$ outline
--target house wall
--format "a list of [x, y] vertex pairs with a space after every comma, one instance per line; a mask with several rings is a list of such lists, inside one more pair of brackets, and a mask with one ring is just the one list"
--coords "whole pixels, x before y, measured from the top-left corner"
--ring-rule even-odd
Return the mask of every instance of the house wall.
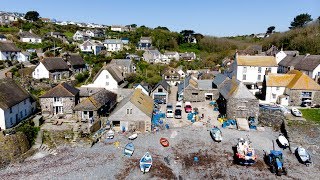
[[257, 99], [239, 99], [229, 98], [227, 101], [226, 108], [226, 112], [227, 118], [233, 119], [238, 118], [247, 118], [250, 116], [252, 116], [256, 118], [257, 119], [259, 115], [259, 100]]
[[149, 93], [144, 89], [146, 88], [143, 88], [140, 84], [134, 89], [141, 89], [143, 93], [147, 95], [148, 97], [149, 95]]
[[[283, 95], [285, 93], [285, 89], [287, 88], [283, 87], [278, 87], [278, 89], [277, 91], [277, 87], [267, 87], [266, 90], [266, 94], [265, 99], [266, 97], [265, 101], [269, 103], [276, 103], [278, 99], [278, 96]], [[272, 95], [274, 94], [275, 96]]]
[[[147, 132], [145, 131], [151, 132], [151, 118], [143, 112], [133, 104], [129, 101], [121, 108], [117, 111], [113, 112], [114, 113], [110, 115], [108, 119], [110, 121], [120, 121], [120, 130], [121, 130], [123, 126], [126, 130], [126, 131], [130, 130], [135, 129], [142, 132]], [[132, 114], [127, 114], [127, 109], [132, 109]]]
[[217, 89], [207, 90], [190, 89], [186, 88], [184, 91], [184, 101], [197, 102], [201, 102], [206, 100], [205, 97], [206, 93], [212, 93], [213, 95], [213, 100], [215, 100], [219, 98], [219, 91]]
[[2, 130], [14, 127], [16, 125], [24, 119], [28, 117], [33, 114], [36, 108], [36, 104], [35, 102], [31, 102], [30, 98], [28, 98], [23, 101], [11, 107], [12, 111], [10, 113], [10, 108], [8, 109], [1, 109], [0, 107], [0, 126]]
[[99, 87], [104, 88], [108, 90], [114, 90], [119, 88], [118, 85], [117, 81], [113, 78], [113, 77], [107, 70], [103, 70], [93, 83], [94, 84], [87, 85], [90, 87]]
[[[255, 84], [258, 82], [263, 82], [265, 73], [269, 69], [267, 68], [271, 68], [271, 73], [277, 73], [277, 67], [261, 67], [261, 73], [258, 72], [259, 67], [254, 66], [237, 66], [237, 72], [236, 70], [237, 79], [242, 82], [246, 84]], [[244, 81], [243, 76], [244, 75], [246, 75], [246, 79]], [[246, 67], [247, 70], [245, 71], [244, 72], [244, 67]], [[262, 75], [260, 77], [260, 79], [258, 79], [258, 75]]]
[[8, 52], [0, 51], [0, 60], [18, 60], [18, 59], [20, 52]]
[[300, 106], [302, 103], [302, 95], [301, 97], [302, 92], [312, 92], [311, 101], [312, 99], [312, 104], [320, 104], [320, 91], [301, 90], [297, 90], [287, 89], [286, 92], [286, 94], [288, 94], [290, 98], [289, 105], [292, 106]]
[[77, 103], [78, 101], [78, 99], [74, 97], [66, 97], [62, 98], [62, 103], [56, 103], [54, 102], [54, 98], [39, 98], [41, 109], [42, 113], [45, 114], [55, 114], [54, 109], [54, 107], [58, 106], [62, 106], [63, 108], [63, 114], [73, 114], [73, 109]]
[[39, 64], [35, 69], [32, 74], [32, 77], [35, 79], [49, 78], [49, 72], [41, 62]]
[[121, 44], [105, 44], [104, 46], [106, 47], [107, 51], [114, 52], [121, 51], [123, 49], [123, 45]]
[[29, 61], [30, 60], [30, 56], [27, 56], [22, 53], [19, 53], [18, 56], [18, 61], [23, 62]]
[[38, 38], [21, 38], [22, 43], [23, 42], [30, 43], [42, 43], [42, 39]]
[[167, 103], [168, 97], [169, 92], [164, 88], [160, 85], [158, 87], [151, 92], [150, 96], [154, 99], [156, 94], [160, 93], [158, 92], [159, 88], [163, 89], [162, 93], [166, 94], [165, 98], [167, 99], [165, 99]]
[[53, 80], [57, 80], [66, 79], [70, 77], [70, 72], [68, 71], [59, 71], [55, 72], [50, 72], [49, 74], [49, 78]]
[[312, 77], [310, 78], [314, 79], [318, 76], [320, 76], [320, 64], [313, 70], [312, 75]]
[[283, 51], [280, 51], [276, 54], [275, 58], [276, 56], [276, 61], [278, 65], [279, 63], [279, 62], [285, 58], [287, 56]]

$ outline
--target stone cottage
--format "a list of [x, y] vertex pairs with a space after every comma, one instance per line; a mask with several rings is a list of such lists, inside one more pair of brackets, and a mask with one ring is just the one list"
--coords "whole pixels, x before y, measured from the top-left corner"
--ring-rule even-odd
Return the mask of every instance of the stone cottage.
[[143, 93], [140, 89], [136, 89], [132, 94], [122, 100], [113, 111], [110, 115], [108, 119], [112, 124], [116, 131], [130, 131], [151, 132], [151, 121], [153, 110], [153, 101], [151, 97]]
[[219, 107], [219, 111], [221, 114], [225, 114], [228, 118], [234, 119], [239, 118], [248, 118], [251, 116], [256, 118], [257, 119], [259, 115], [259, 101], [248, 89], [243, 83], [239, 81], [234, 78], [233, 79], [225, 78], [225, 80], [221, 82], [216, 84], [219, 90], [220, 94], [220, 95], [217, 101]]
[[64, 117], [66, 115], [72, 115], [74, 107], [78, 104], [79, 100], [79, 90], [75, 88], [64, 82], [63, 82], [51, 89], [43, 95], [39, 97], [39, 98], [42, 114], [48, 114], [55, 115], [60, 117]]

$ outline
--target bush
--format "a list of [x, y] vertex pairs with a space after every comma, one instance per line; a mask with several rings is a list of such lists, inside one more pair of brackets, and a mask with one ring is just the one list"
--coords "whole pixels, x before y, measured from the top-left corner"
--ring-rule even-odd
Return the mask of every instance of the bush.
[[37, 134], [40, 129], [39, 127], [35, 127], [30, 123], [26, 123], [22, 125], [17, 128], [16, 131], [22, 132], [26, 135], [29, 142], [30, 146], [34, 144]]

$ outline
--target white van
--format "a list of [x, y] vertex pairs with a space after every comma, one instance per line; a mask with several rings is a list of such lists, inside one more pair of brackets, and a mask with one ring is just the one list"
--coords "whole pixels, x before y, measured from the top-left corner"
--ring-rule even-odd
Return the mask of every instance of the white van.
[[182, 102], [177, 102], [176, 105], [176, 107], [174, 108], [178, 109], [182, 109]]
[[173, 118], [174, 116], [173, 109], [167, 109], [166, 113], [166, 117], [169, 118]]

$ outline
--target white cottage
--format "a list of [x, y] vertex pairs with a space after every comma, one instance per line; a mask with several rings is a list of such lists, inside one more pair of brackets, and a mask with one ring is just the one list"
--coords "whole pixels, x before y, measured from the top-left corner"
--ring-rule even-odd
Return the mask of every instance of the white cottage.
[[120, 51], [123, 49], [123, 42], [119, 39], [106, 39], [103, 44], [104, 44], [104, 47], [105, 45], [107, 51], [111, 52], [115, 52]]
[[0, 126], [1, 130], [3, 130], [14, 127], [16, 125], [24, 119], [28, 117], [34, 113], [36, 108], [36, 103], [34, 99], [32, 97], [27, 91], [17, 84], [16, 84], [14, 80], [9, 78], [4, 78], [6, 79], [0, 79], [0, 90], [1, 88], [0, 95]]
[[4, 41], [5, 42], [0, 42], [0, 60], [19, 60], [19, 57], [21, 53], [20, 49], [17, 48], [14, 44], [10, 42]]
[[19, 34], [21, 42], [30, 43], [36, 44], [38, 43], [42, 43], [42, 39], [37, 35], [33, 33], [31, 29], [30, 28], [29, 32], [22, 32], [24, 31], [20, 30]]
[[55, 58], [45, 58], [41, 61], [40, 62], [35, 69], [32, 74], [32, 77], [35, 79], [42, 79], [49, 78], [55, 80], [59, 80], [68, 78], [70, 76], [69, 67], [67, 63], [62, 58], [58, 57], [53, 57]]
[[88, 40], [86, 41], [78, 47], [80, 48], [81, 52], [86, 53], [93, 53], [95, 55], [99, 54], [101, 51], [105, 49], [105, 47], [100, 43], [101, 42]]

